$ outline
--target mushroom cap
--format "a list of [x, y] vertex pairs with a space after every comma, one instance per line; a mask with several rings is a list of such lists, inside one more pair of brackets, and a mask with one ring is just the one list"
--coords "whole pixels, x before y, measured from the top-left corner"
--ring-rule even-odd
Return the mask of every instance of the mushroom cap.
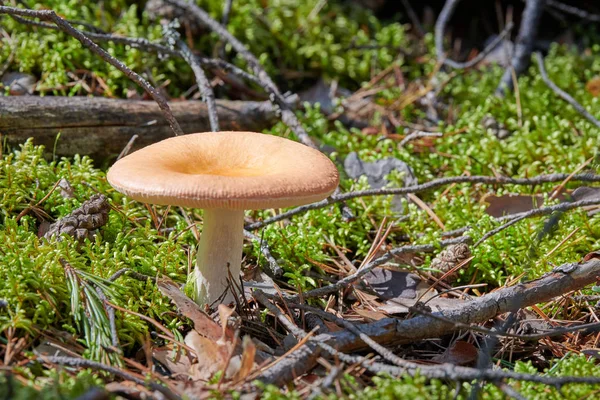
[[107, 173], [108, 182], [118, 191], [137, 201], [153, 204], [170, 205], [208, 209], [257, 209], [290, 207], [319, 201], [329, 196], [339, 184], [339, 174], [331, 160], [319, 151], [285, 138], [253, 132], [237, 132], [224, 131], [189, 134], [170, 138], [145, 147], [117, 161]]

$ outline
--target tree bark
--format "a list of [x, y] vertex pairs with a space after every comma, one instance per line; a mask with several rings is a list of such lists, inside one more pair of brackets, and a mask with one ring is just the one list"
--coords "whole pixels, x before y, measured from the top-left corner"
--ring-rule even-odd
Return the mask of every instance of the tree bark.
[[[47, 155], [55, 154], [59, 156], [88, 155], [96, 159], [115, 158], [127, 144], [133, 135], [139, 135], [133, 146], [133, 151], [174, 135], [158, 106], [155, 102], [86, 97], [42, 97], [32, 96], [4, 97], [0, 96], [0, 133], [6, 140], [9, 146], [14, 147], [32, 137], [36, 145], [45, 145]], [[217, 101], [217, 111], [222, 130], [247, 131], [261, 131], [270, 127], [278, 121], [278, 115], [269, 102], [225, 101]], [[170, 102], [171, 108], [184, 133], [211, 131], [206, 104], [199, 101]]]

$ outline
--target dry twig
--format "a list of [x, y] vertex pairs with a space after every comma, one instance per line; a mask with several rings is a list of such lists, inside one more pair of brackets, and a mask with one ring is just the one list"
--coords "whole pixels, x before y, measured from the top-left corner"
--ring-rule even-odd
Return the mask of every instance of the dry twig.
[[[497, 315], [518, 310], [522, 307], [526, 307], [550, 300], [555, 297], [584, 287], [595, 282], [600, 276], [600, 259], [594, 258], [580, 264], [564, 264], [539, 279], [500, 289], [467, 302], [453, 309], [431, 313], [445, 317], [444, 321], [434, 320], [428, 315], [422, 315], [406, 320], [388, 318], [355, 327], [378, 344], [391, 344], [410, 343], [428, 338], [439, 337], [461, 329], [456, 323], [469, 324], [484, 322]], [[485, 369], [481, 370], [447, 364], [432, 366], [426, 366], [402, 360], [402, 367], [373, 363], [369, 366], [365, 365], [363, 357], [347, 356], [343, 352], [362, 350], [369, 346], [352, 332], [346, 330], [318, 335], [311, 340], [328, 353], [324, 346], [335, 346], [335, 355], [345, 362], [357, 362], [372, 371], [389, 373], [396, 376], [406, 373], [413, 374], [417, 372], [427, 377], [462, 381], [467, 380], [483, 380], [495, 382], [511, 379], [535, 382], [558, 387], [567, 383], [581, 383], [600, 384], [600, 377], [557, 377], [516, 373], [511, 371]], [[277, 377], [278, 367], [259, 377], [271, 383], [285, 383]], [[302, 359], [303, 364], [293, 363], [285, 368], [293, 368], [296, 373], [309, 371], [315, 365], [306, 364], [306, 359]]]
[[580, 18], [594, 22], [600, 22], [600, 14], [593, 14], [575, 7], [553, 0], [546, 0], [546, 4], [551, 7], [568, 14], [574, 15]]
[[178, 46], [180, 49], [180, 53], [183, 58], [190, 66], [194, 74], [203, 99], [207, 105], [208, 113], [211, 129], [212, 132], [220, 131], [214, 92], [205, 73], [197, 59], [183, 40], [178, 40]]
[[500, 96], [504, 96], [507, 91], [511, 91], [513, 87], [513, 72], [517, 77], [524, 72], [529, 65], [538, 29], [539, 23], [545, 7], [546, 0], [527, 0], [523, 13], [518, 35], [515, 46], [515, 51], [510, 64], [506, 69], [496, 90], [496, 95]]
[[446, 0], [444, 6], [437, 19], [435, 27], [435, 37], [436, 55], [439, 62], [452, 68], [457, 69], [465, 69], [473, 67], [480, 62], [500, 44], [511, 31], [513, 27], [512, 23], [507, 24], [500, 34], [474, 58], [466, 62], [457, 62], [445, 56], [443, 45], [444, 35], [447, 24], [460, 0]]
[[158, 391], [168, 399], [171, 400], [181, 400], [180, 396], [176, 394], [170, 389], [151, 380], [149, 381], [118, 368], [97, 362], [81, 358], [76, 358], [61, 356], [43, 356], [42, 360], [50, 363], [78, 367], [90, 368], [94, 370], [102, 370], [119, 377], [127, 381], [133, 382], [148, 388], [154, 391]]
[[69, 22], [59, 16], [53, 10], [37, 10], [23, 9], [4, 6], [0, 6], [0, 14], [5, 14], [29, 18], [37, 18], [43, 21], [51, 21], [62, 31], [76, 39], [102, 59], [122, 72], [129, 78], [141, 87], [157, 102], [175, 135], [184, 134], [178, 123], [174, 117], [166, 100], [159, 91], [154, 88], [151, 84], [116, 58], [112, 57], [109, 53], [95, 43], [86, 35], [72, 26]]
[[308, 134], [301, 125], [299, 121], [287, 102], [285, 98], [260, 64], [257, 58], [236, 38], [223, 26], [202, 9], [193, 3], [190, 3], [183, 0], [166, 0], [166, 2], [187, 11], [201, 23], [209, 28], [232, 46], [248, 64], [258, 79], [261, 85], [269, 94], [272, 100], [281, 110], [283, 122], [291, 128], [294, 133], [302, 143], [310, 147], [316, 148], [316, 146]]
[[[404, 195], [410, 193], [418, 193], [437, 188], [443, 186], [458, 183], [476, 183], [506, 185], [538, 185], [543, 183], [560, 182], [567, 178], [570, 174], [551, 174], [549, 175], [542, 175], [532, 178], [517, 178], [485, 176], [461, 176], [436, 179], [422, 184], [399, 188], [392, 188], [372, 189], [335, 195], [322, 201], [303, 206], [298, 207], [264, 220], [246, 225], [245, 228], [249, 230], [257, 229], [307, 211], [322, 208], [335, 203], [349, 200], [353, 198], [383, 195]], [[570, 181], [591, 182], [600, 182], [600, 175], [588, 174], [579, 174], [572, 177]]]
[[580, 104], [571, 96], [567, 93], [558, 87], [549, 77], [544, 66], [544, 61], [542, 55], [537, 51], [534, 55], [537, 61], [540, 73], [543, 80], [546, 84], [554, 93], [572, 106], [578, 112], [590, 122], [596, 126], [596, 127], [600, 128], [600, 121], [593, 116]]

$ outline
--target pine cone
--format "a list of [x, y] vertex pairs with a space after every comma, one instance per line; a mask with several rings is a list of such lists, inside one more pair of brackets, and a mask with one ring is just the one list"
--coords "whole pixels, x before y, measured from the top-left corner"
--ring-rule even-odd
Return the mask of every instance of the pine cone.
[[107, 200], [104, 195], [98, 194], [93, 196], [70, 214], [60, 219], [49, 226], [48, 231], [44, 234], [44, 238], [49, 239], [55, 236], [60, 237], [63, 233], [72, 236], [80, 242], [83, 242], [85, 239], [94, 237], [94, 231], [107, 223], [108, 219], [108, 215], [110, 208]]
[[[470, 250], [467, 244], [461, 243], [449, 246], [435, 257], [430, 264], [430, 268], [439, 270], [441, 272], [432, 272], [433, 276], [440, 277], [451, 269], [471, 256]], [[456, 275], [454, 273], [446, 277], [446, 279], [450, 279]]]

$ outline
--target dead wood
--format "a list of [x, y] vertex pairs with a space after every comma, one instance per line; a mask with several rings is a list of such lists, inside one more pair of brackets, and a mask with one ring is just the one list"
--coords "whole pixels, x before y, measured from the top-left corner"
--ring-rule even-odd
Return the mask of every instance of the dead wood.
[[[594, 258], [582, 264], [573, 263], [561, 265], [551, 272], [538, 279], [502, 289], [468, 301], [457, 308], [434, 313], [456, 322], [469, 324], [485, 322], [494, 316], [547, 301], [575, 290], [579, 290], [590, 284], [595, 283], [600, 277], [600, 259]], [[407, 343], [428, 338], [439, 337], [452, 332], [458, 328], [452, 323], [433, 319], [424, 314], [404, 321], [391, 318], [358, 327], [373, 339], [381, 343]], [[365, 348], [365, 344], [357, 340], [354, 335], [346, 331], [341, 331], [329, 334], [328, 341], [342, 351], [356, 350]]]
[[183, 134], [182, 130], [178, 122], [174, 116], [169, 106], [165, 97], [147, 81], [134, 71], [130, 69], [122, 62], [113, 57], [105, 50], [94, 42], [82, 32], [76, 29], [66, 20], [62, 18], [52, 10], [34, 10], [9, 7], [0, 5], [0, 14], [7, 14], [19, 20], [30, 18], [38, 18], [43, 21], [52, 21], [62, 31], [76, 39], [84, 46], [108, 63], [122, 72], [126, 76], [141, 87], [155, 100], [163, 114], [163, 117], [167, 120], [172, 131], [176, 135]]
[[[8, 97], [0, 97], [0, 134], [6, 136], [8, 144], [12, 146], [25, 141], [30, 137], [34, 137], [34, 143], [45, 145], [47, 153], [52, 154], [56, 141], [56, 156], [90, 155], [96, 159], [117, 156], [133, 135], [139, 135], [131, 150], [136, 150], [150, 144], [174, 136], [156, 102], [84, 97], [38, 97], [34, 96]], [[269, 102], [216, 101], [218, 116], [222, 130], [238, 130], [261, 131], [273, 125], [278, 119], [276, 111]], [[171, 108], [184, 133], [211, 131], [206, 103], [198, 101], [170, 102]], [[60, 131], [60, 138], [55, 137]]]
[[538, 32], [539, 23], [546, 4], [546, 0], [527, 0], [523, 13], [514, 53], [511, 61], [511, 65], [506, 69], [496, 90], [496, 95], [501, 97], [513, 90], [513, 74], [518, 77], [529, 67], [536, 37]]
[[[600, 279], [600, 258], [591, 258], [587, 262], [567, 264], [558, 267], [551, 272], [538, 279], [498, 290], [466, 302], [457, 308], [431, 313], [444, 318], [440, 319], [433, 318], [426, 313], [406, 320], [387, 318], [371, 323], [355, 326], [364, 334], [377, 343], [388, 345], [404, 344], [445, 335], [465, 328], [461, 324], [472, 324], [483, 323], [498, 315], [547, 301], [575, 290], [579, 290]], [[324, 343], [344, 353], [368, 349], [370, 347], [354, 333], [348, 330], [317, 335], [313, 342]], [[295, 373], [306, 372], [314, 367], [315, 363], [307, 363], [308, 359], [302, 359], [303, 364], [286, 365], [287, 369], [294, 367]], [[279, 371], [277, 366], [267, 373], [258, 378], [272, 383], [283, 384], [284, 380], [274, 379]]]

